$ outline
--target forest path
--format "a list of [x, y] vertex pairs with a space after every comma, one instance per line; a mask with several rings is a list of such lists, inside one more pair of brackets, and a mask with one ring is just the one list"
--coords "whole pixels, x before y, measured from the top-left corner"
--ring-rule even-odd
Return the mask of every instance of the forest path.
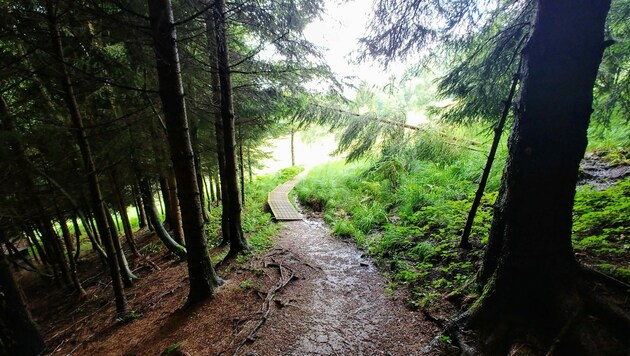
[[424, 319], [421, 313], [407, 309], [401, 301], [386, 293], [387, 282], [369, 260], [365, 259], [353, 243], [333, 238], [330, 229], [324, 225], [320, 218], [287, 222], [276, 241], [276, 247], [257, 259], [255, 268], [268, 269], [271, 265], [282, 271], [272, 278], [287, 281], [293, 273], [296, 277], [276, 294], [266, 324], [259, 330], [253, 343], [248, 343], [240, 350], [239, 355], [417, 355], [437, 333], [436, 327]]
[[288, 194], [294, 187], [301, 178], [305, 176], [306, 171], [293, 178], [293, 179], [280, 185], [268, 194], [268, 203], [276, 220], [282, 221], [301, 220], [303, 217], [291, 203], [288, 198]]

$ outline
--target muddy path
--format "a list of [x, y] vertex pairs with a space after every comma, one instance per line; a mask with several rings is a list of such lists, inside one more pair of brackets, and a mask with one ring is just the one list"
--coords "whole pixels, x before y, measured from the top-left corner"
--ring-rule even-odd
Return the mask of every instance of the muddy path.
[[353, 243], [331, 237], [330, 229], [317, 219], [305, 219], [301, 221], [287, 222], [277, 240], [276, 247], [252, 263], [254, 268], [268, 268], [274, 265], [286, 279], [290, 273], [297, 276], [275, 295], [267, 322], [259, 329], [253, 342], [245, 344], [238, 353], [242, 355], [407, 355], [420, 354], [438, 332], [435, 325], [425, 320], [420, 312], [409, 310], [402, 302], [386, 291], [387, 285], [380, 273], [362, 254]]

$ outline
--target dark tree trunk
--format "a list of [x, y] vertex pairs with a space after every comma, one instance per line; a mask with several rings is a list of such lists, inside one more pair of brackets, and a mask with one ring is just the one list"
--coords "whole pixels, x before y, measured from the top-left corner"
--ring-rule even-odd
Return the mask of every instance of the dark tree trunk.
[[244, 164], [243, 145], [243, 141], [242, 136], [239, 142], [239, 171], [240, 179], [241, 197], [241, 201], [242, 207], [245, 207], [246, 202], [245, 199], [246, 194], [245, 189], [245, 168]]
[[181, 259], [186, 259], [186, 252], [185, 248], [174, 241], [163, 226], [154, 203], [153, 194], [149, 182], [145, 179], [141, 179], [139, 184], [143, 202], [149, 219], [153, 226], [159, 239], [163, 242], [169, 251], [176, 255]]
[[75, 213], [72, 218], [73, 227], [76, 247], [74, 255], [74, 260], [77, 261], [79, 260], [81, 247], [81, 231], [78, 223], [77, 214]]
[[184, 244], [184, 235], [182, 218], [178, 194], [176, 177], [175, 173], [171, 167], [168, 173], [168, 185], [170, 201], [167, 205], [170, 206], [171, 215], [170, 228], [173, 233], [173, 238], [180, 244]]
[[131, 226], [127, 212], [126, 205], [120, 187], [116, 178], [116, 174], [115, 170], [110, 170], [110, 178], [113, 186], [117, 204], [118, 209], [122, 222], [125, 237], [128, 245], [133, 255], [137, 258], [141, 257], [134, 240]]
[[513, 129], [509, 141], [509, 153], [498, 198], [488, 247], [479, 279], [484, 286], [484, 294], [470, 311], [469, 326], [479, 330], [495, 352], [503, 353], [516, 337], [534, 333], [539, 341], [550, 342], [580, 306], [578, 287], [578, 268], [571, 245], [572, 210], [579, 165], [587, 145], [587, 130], [592, 109], [593, 87], [604, 48], [604, 25], [611, 1], [569, 0], [538, 1], [532, 34], [523, 53], [523, 77]]
[[70, 115], [85, 169], [87, 173], [90, 190], [95, 208], [95, 213], [99, 232], [107, 253], [110, 270], [110, 275], [113, 281], [112, 286], [116, 302], [117, 314], [122, 315], [128, 313], [128, 307], [119, 273], [119, 268], [114, 250], [113, 242], [108, 227], [107, 218], [96, 170], [86, 132], [75, 96], [72, 84], [65, 62], [63, 46], [56, 15], [55, 0], [46, 0], [46, 8], [48, 19], [48, 25], [52, 44], [58, 65], [64, 97]]
[[209, 218], [206, 207], [207, 203], [206, 194], [206, 190], [204, 182], [203, 171], [201, 167], [201, 161], [199, 149], [198, 128], [198, 124], [195, 124], [191, 130], [191, 139], [193, 150], [193, 154], [194, 158], [197, 182], [197, 185], [200, 191], [200, 200], [204, 223], [209, 223]]
[[167, 228], [171, 228], [173, 219], [172, 214], [170, 202], [171, 202], [170, 195], [170, 191], [166, 177], [161, 175], [159, 178], [159, 183], [161, 194], [161, 209], [164, 216], [164, 224]]
[[214, 270], [208, 253], [199, 193], [197, 185], [195, 166], [188, 127], [177, 45], [176, 34], [171, 4], [170, 0], [149, 0], [148, 4], [156, 57], [160, 96], [167, 128], [172, 161], [176, 176], [186, 244], [190, 289], [187, 303], [192, 304], [213, 296], [214, 291], [221, 282]]
[[[4, 253], [0, 253], [0, 354], [9, 355], [18, 355], [33, 356], [42, 354], [45, 347], [44, 341], [28, 309], [22, 292], [15, 280], [12, 273], [8, 262]], [[0, 239], [4, 240], [5, 236], [0, 236]], [[4, 235], [4, 233], [0, 231], [0, 234]]]
[[[207, 208], [208, 211], [211, 211], [212, 207], [211, 206], [213, 202], [214, 197], [213, 199], [214, 194], [212, 190], [211, 179], [212, 175], [210, 174], [207, 181], [204, 176], [203, 178], [202, 176], [202, 181], [204, 185], [204, 189], [206, 194]], [[209, 182], [210, 179], [210, 184]]]
[[230, 239], [230, 225], [229, 212], [225, 205], [225, 201], [230, 199], [223, 193], [227, 191], [227, 182], [225, 179], [225, 135], [222, 115], [220, 81], [218, 69], [216, 28], [214, 15], [210, 12], [206, 12], [205, 18], [205, 22], [208, 44], [208, 58], [211, 65], [211, 76], [212, 104], [214, 112], [214, 118], [215, 136], [217, 144], [218, 178], [214, 181], [217, 185], [217, 198], [222, 202], [222, 215], [221, 224], [222, 238], [221, 245], [225, 245], [229, 243]]
[[145, 210], [138, 190], [137, 184], [133, 184], [132, 187], [132, 192], [134, 197], [134, 201], [139, 219], [139, 229], [141, 229], [145, 227], [148, 227], [150, 231], [152, 231], [151, 226], [148, 226], [148, 223]]
[[43, 265], [44, 263], [43, 251], [41, 246], [39, 244], [35, 235], [32, 230], [29, 226], [25, 225], [23, 230], [27, 238], [28, 242], [31, 247], [33, 257], [35, 261], [37, 261]]
[[237, 174], [235, 128], [231, 78], [229, 63], [227, 29], [227, 14], [224, 0], [216, 0], [214, 10], [215, 32], [217, 51], [217, 59], [221, 99], [220, 103], [224, 137], [225, 168], [220, 179], [226, 182], [223, 192], [223, 208], [229, 215], [229, 228], [230, 248], [226, 260], [236, 255], [240, 252], [249, 249], [242, 230], [241, 213], [241, 204], [239, 198], [239, 191]]
[[124, 286], [128, 288], [133, 286], [133, 281], [138, 278], [132, 273], [130, 268], [123, 249], [117, 232], [114, 226], [114, 222], [112, 216], [109, 211], [105, 214], [107, 219], [110, 227], [110, 231], [119, 267], [120, 272], [120, 276]]
[[76, 262], [74, 258], [72, 247], [72, 241], [71, 236], [64, 217], [59, 213], [59, 221], [65, 246], [70, 269], [70, 274], [75, 290], [82, 296], [86, 296], [86, 293], [82, 286], [78, 277], [77, 271]]
[[44, 233], [47, 237], [47, 241], [50, 245], [51, 257], [52, 255], [54, 259], [54, 263], [58, 268], [60, 275], [62, 281], [64, 285], [68, 286], [72, 284], [72, 280], [70, 275], [70, 271], [64, 256], [60, 238], [55, 230], [51, 221], [47, 219], [43, 222], [44, 228]]

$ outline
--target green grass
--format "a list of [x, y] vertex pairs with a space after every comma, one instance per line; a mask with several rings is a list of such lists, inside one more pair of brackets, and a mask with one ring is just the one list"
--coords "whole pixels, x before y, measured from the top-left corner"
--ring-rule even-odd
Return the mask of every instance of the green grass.
[[[473, 292], [463, 287], [471, 285], [480, 262], [492, 219], [492, 207], [497, 197], [501, 175], [507, 152], [505, 137], [500, 147], [475, 221], [470, 239], [478, 246], [466, 254], [457, 247], [486, 158], [485, 154], [447, 143], [440, 135], [423, 134], [394, 149], [384, 149], [381, 156], [351, 163], [335, 162], [316, 167], [296, 187], [298, 199], [306, 206], [322, 212], [325, 222], [331, 226], [334, 234], [342, 238], [352, 238], [363, 249], [374, 258], [395, 285], [407, 287], [412, 297], [410, 303], [415, 306], [427, 306], [456, 291]], [[588, 188], [578, 189], [575, 207], [574, 244], [576, 251], [598, 254], [605, 259], [597, 260], [600, 265], [605, 264], [607, 258], [626, 260], [629, 247], [622, 240], [630, 234], [630, 179], [604, 191], [598, 191]], [[630, 125], [592, 134], [590, 150], [606, 153], [609, 160], [620, 155], [626, 158], [630, 141]], [[447, 131], [484, 144], [480, 149], [487, 152], [489, 137], [477, 136], [473, 130], [460, 128]], [[628, 265], [602, 268], [619, 276], [625, 276]]]

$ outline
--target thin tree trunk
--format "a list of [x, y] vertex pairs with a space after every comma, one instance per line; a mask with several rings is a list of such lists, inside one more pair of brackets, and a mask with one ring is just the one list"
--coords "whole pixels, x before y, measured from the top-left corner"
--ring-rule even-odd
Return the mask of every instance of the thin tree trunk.
[[245, 202], [246, 204], [245, 198], [246, 194], [245, 189], [245, 169], [244, 165], [243, 148], [243, 140], [241, 136], [241, 140], [239, 142], [239, 169], [240, 177], [241, 197], [241, 201], [242, 207], [245, 207]]
[[149, 220], [153, 225], [158, 237], [164, 244], [170, 252], [176, 255], [181, 259], [186, 259], [186, 249], [171, 238], [171, 237], [163, 226], [155, 206], [153, 195], [149, 182], [145, 179], [141, 179], [139, 185], [142, 198]]
[[171, 229], [173, 223], [172, 212], [170, 203], [171, 203], [170, 195], [170, 191], [168, 181], [164, 175], [159, 176], [159, 183], [161, 194], [162, 201], [160, 203], [162, 209], [162, 213], [164, 217], [164, 223], [165, 227]]
[[[44, 340], [35, 323], [28, 309], [24, 296], [13, 275], [5, 254], [0, 253], [0, 293], [2, 297], [2, 303], [0, 303], [0, 334], [0, 354], [34, 356], [42, 354], [45, 348]], [[0, 240], [5, 240], [4, 232], [0, 230]]]
[[227, 18], [224, 0], [216, 0], [214, 9], [215, 31], [217, 50], [217, 65], [219, 77], [219, 85], [221, 96], [221, 114], [224, 134], [225, 176], [220, 177], [227, 182], [223, 194], [224, 209], [229, 215], [229, 227], [230, 249], [225, 260], [235, 256], [242, 251], [249, 249], [242, 230], [241, 211], [237, 173], [235, 131], [235, 121], [233, 105], [232, 88], [229, 61], [227, 31]]
[[113, 226], [113, 219], [111, 214], [107, 211], [107, 216], [110, 227], [111, 234], [113, 238], [112, 240], [116, 254], [117, 260], [120, 267], [120, 276], [122, 280], [124, 287], [129, 287], [133, 286], [133, 281], [139, 277], [134, 275], [129, 267], [126, 257], [119, 238], [118, 233]]
[[72, 217], [73, 228], [74, 230], [75, 243], [76, 247], [74, 257], [74, 261], [78, 261], [80, 257], [81, 243], [81, 232], [77, 219], [77, 217], [76, 212]]
[[54, 228], [52, 222], [46, 218], [44, 222], [43, 222], [46, 235], [48, 236], [48, 241], [51, 246], [51, 252], [53, 253], [55, 264], [58, 266], [61, 278], [61, 280], [66, 287], [72, 284], [72, 280], [70, 275], [70, 271], [66, 262], [61, 244], [61, 240]]
[[221, 100], [220, 81], [218, 69], [217, 48], [216, 28], [214, 15], [207, 11], [205, 17], [205, 21], [208, 43], [208, 55], [211, 66], [210, 82], [212, 93], [212, 105], [214, 112], [214, 118], [215, 136], [217, 144], [218, 176], [221, 179], [216, 179], [217, 187], [217, 196], [223, 206], [221, 224], [222, 238], [221, 245], [229, 244], [230, 238], [230, 213], [225, 204], [229, 201], [225, 171], [226, 167], [225, 162], [225, 136], [223, 120], [221, 112]]
[[76, 263], [75, 261], [71, 244], [72, 239], [64, 217], [58, 212], [58, 217], [62, 232], [63, 239], [66, 249], [67, 257], [69, 262], [70, 272], [71, 279], [76, 291], [78, 292], [80, 296], [86, 296], [86, 293], [82, 286], [78, 277]]
[[128, 245], [133, 255], [137, 258], [141, 257], [133, 237], [133, 233], [131, 227], [128, 216], [126, 206], [120, 187], [116, 178], [116, 174], [115, 170], [110, 170], [110, 178], [114, 191], [118, 207], [122, 222], [125, 237]]
[[134, 197], [134, 201], [138, 214], [139, 220], [139, 229], [141, 229], [145, 227], [148, 227], [150, 231], [152, 231], [151, 226], [148, 225], [146, 214], [139, 192], [137, 185], [138, 184], [133, 184], [132, 187], [132, 192]]
[[184, 233], [182, 223], [182, 218], [179, 199], [178, 198], [178, 194], [176, 176], [174, 171], [172, 167], [169, 170], [167, 177], [168, 181], [169, 193], [170, 200], [169, 204], [171, 212], [171, 221], [170, 228], [173, 233], [173, 238], [180, 244], [184, 244]]
[[208, 179], [203, 178], [203, 183], [205, 187], [205, 188], [207, 203], [208, 210], [211, 211], [211, 205], [213, 204], [214, 200], [214, 193], [212, 189], [212, 185], [211, 181], [212, 173], [208, 174]]
[[168, 133], [168, 139], [173, 167], [175, 171], [186, 245], [188, 256], [187, 264], [188, 268], [190, 287], [187, 303], [190, 305], [206, 299], [213, 296], [214, 291], [221, 282], [214, 270], [208, 253], [195, 168], [191, 144], [182, 83], [173, 13], [170, 0], [148, 0], [151, 27], [153, 35], [160, 94]]
[[61, 74], [61, 78], [64, 94], [64, 99], [68, 108], [76, 136], [78, 145], [80, 149], [84, 167], [87, 173], [90, 190], [95, 208], [95, 214], [99, 228], [100, 236], [106, 249], [112, 282], [112, 286], [115, 298], [117, 312], [120, 316], [127, 314], [128, 310], [127, 302], [124, 293], [121, 279], [120, 279], [118, 262], [116, 256], [111, 235], [108, 228], [107, 218], [102, 196], [90, 147], [86, 132], [75, 96], [74, 91], [67, 68], [66, 68], [62, 42], [58, 24], [55, 6], [56, 0], [46, 0], [46, 9], [51, 40], [58, 63], [58, 69]]
[[504, 102], [504, 109], [501, 117], [494, 130], [494, 137], [482, 175], [473, 201], [467, 219], [466, 224], [461, 237], [459, 246], [465, 249], [469, 249], [473, 246], [469, 243], [469, 238], [477, 211], [484, 193], [487, 182], [503, 131], [504, 126], [512, 104], [513, 97], [515, 93], [517, 85], [520, 79], [520, 61], [518, 67], [518, 72], [514, 75], [508, 97]]

